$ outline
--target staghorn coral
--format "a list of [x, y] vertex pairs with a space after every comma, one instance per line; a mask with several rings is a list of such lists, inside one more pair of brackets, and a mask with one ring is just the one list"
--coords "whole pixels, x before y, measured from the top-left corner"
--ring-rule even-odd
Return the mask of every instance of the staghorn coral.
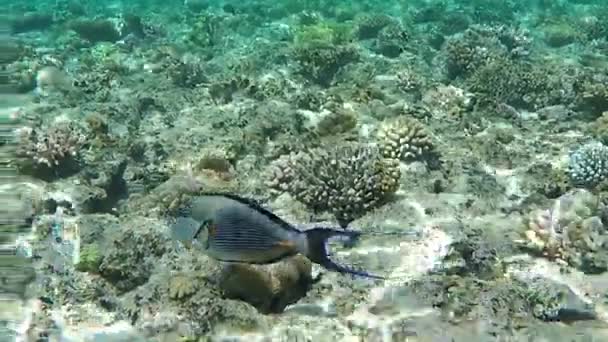
[[421, 123], [414, 119], [403, 117], [394, 120], [390, 120], [383, 123], [378, 133], [378, 142], [381, 153], [386, 158], [397, 159], [406, 161], [424, 158], [427, 155], [432, 152], [434, 147], [431, 138], [426, 131], [424, 127]]
[[19, 133], [20, 143], [17, 149], [18, 165], [22, 171], [32, 173], [44, 177], [50, 173], [59, 174], [74, 170], [76, 160], [81, 150], [85, 143], [86, 137], [75, 124], [68, 122], [62, 122], [49, 127], [45, 130], [37, 129], [32, 129], [28, 127], [22, 128]]
[[573, 185], [589, 189], [593, 189], [608, 178], [608, 147], [598, 142], [592, 142], [581, 146], [570, 154], [567, 173]]
[[368, 211], [382, 204], [397, 190], [400, 177], [400, 171], [396, 160], [383, 158], [380, 152], [377, 148], [361, 144], [350, 144], [329, 149], [320, 148], [283, 157], [273, 162], [269, 169], [269, 180], [267, 184], [270, 188], [280, 191], [287, 191], [298, 200], [317, 212], [324, 211], [332, 213], [338, 221], [341, 226], [345, 227], [352, 221], [362, 216]]
[[531, 211], [523, 221], [523, 239], [516, 241], [525, 249], [539, 255], [579, 269], [586, 273], [600, 273], [608, 270], [608, 256], [605, 250], [605, 246], [608, 240], [602, 220], [597, 214], [605, 210], [605, 206], [598, 207], [596, 198], [590, 191], [577, 189], [565, 194], [555, 200], [552, 207], [548, 209], [538, 209]]

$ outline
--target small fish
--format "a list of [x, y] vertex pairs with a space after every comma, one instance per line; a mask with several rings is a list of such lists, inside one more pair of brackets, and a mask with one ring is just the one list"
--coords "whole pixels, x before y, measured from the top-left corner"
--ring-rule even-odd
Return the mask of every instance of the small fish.
[[338, 240], [351, 247], [359, 238], [362, 232], [318, 227], [301, 231], [251, 200], [228, 194], [207, 194], [195, 198], [187, 208], [182, 208], [180, 215], [171, 225], [171, 234], [174, 239], [203, 252], [218, 261], [257, 264], [269, 264], [297, 254], [303, 254], [310, 260], [332, 271], [377, 279], [386, 278], [337, 264], [328, 258], [328, 240]]

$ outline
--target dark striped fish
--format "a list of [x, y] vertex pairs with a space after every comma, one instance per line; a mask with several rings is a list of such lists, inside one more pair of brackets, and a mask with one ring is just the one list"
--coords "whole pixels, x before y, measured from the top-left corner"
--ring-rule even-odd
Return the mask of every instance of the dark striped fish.
[[302, 231], [263, 208], [253, 201], [233, 195], [223, 194], [208, 194], [194, 198], [188, 208], [184, 208], [179, 216], [171, 226], [172, 237], [205, 253], [211, 257], [220, 261], [259, 264], [269, 264], [297, 254], [303, 254], [312, 261], [331, 271], [378, 279], [384, 278], [335, 263], [328, 256], [328, 240], [340, 240], [346, 245], [353, 245], [360, 236], [360, 232], [318, 227]]

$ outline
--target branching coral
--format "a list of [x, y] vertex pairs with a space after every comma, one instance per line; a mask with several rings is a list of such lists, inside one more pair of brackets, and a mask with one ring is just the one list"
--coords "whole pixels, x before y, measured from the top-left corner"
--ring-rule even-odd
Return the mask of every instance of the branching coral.
[[550, 67], [540, 66], [512, 60], [507, 58], [502, 57], [496, 59], [477, 69], [468, 80], [469, 88], [472, 91], [481, 94], [480, 97], [484, 102], [505, 103], [509, 105], [531, 109], [538, 108], [557, 103], [557, 100], [566, 100], [562, 98], [555, 99], [552, 93], [557, 82], [552, 78], [555, 72]]
[[326, 149], [315, 149], [305, 153], [294, 154], [280, 158], [270, 166], [268, 186], [278, 191], [286, 191], [315, 211], [324, 211], [331, 212], [339, 222], [341, 226], [345, 226], [353, 220], [362, 216], [368, 211], [381, 204], [385, 201], [397, 190], [400, 177], [400, 171], [396, 160], [383, 158], [378, 149], [365, 145], [354, 144]]
[[467, 76], [491, 60], [493, 52], [483, 45], [477, 35], [471, 34], [471, 30], [462, 35], [452, 38], [447, 41], [444, 48], [446, 57], [446, 64], [448, 76], [454, 78], [461, 76]]
[[341, 25], [319, 24], [302, 28], [296, 35], [294, 41], [292, 50], [293, 56], [298, 62], [300, 67], [300, 72], [306, 77], [321, 85], [329, 85], [333, 79], [335, 74], [344, 66], [358, 59], [359, 55], [357, 49], [353, 46], [348, 44], [350, 37], [350, 33], [348, 27]]
[[423, 158], [433, 150], [432, 140], [421, 123], [413, 119], [402, 117], [395, 120], [391, 120], [383, 124], [378, 133], [379, 146], [382, 154], [385, 158], [404, 160], [411, 160]]
[[120, 39], [121, 36], [114, 23], [108, 20], [81, 20], [70, 23], [70, 28], [76, 32], [81, 37], [93, 43], [102, 42], [114, 42]]
[[356, 48], [350, 45], [329, 45], [321, 44], [317, 45], [296, 46], [293, 51], [295, 59], [300, 63], [300, 72], [306, 77], [321, 85], [329, 85], [333, 80], [336, 73], [344, 66], [359, 59], [359, 54]]
[[33, 169], [37, 170], [41, 169], [61, 171], [61, 169], [70, 165], [76, 158], [85, 143], [86, 137], [76, 126], [68, 122], [54, 125], [45, 130], [26, 128], [21, 129], [20, 134], [20, 142], [17, 152], [21, 169]]
[[383, 28], [390, 24], [396, 21], [388, 15], [378, 14], [372, 14], [370, 15], [365, 15], [358, 19], [357, 26], [357, 34], [360, 39], [366, 39], [375, 38], [380, 32]]
[[467, 77], [482, 67], [492, 63], [496, 60], [508, 58], [515, 58], [527, 55], [530, 41], [525, 31], [508, 28], [500, 26], [473, 25], [461, 34], [455, 36], [446, 41], [444, 48], [444, 54], [446, 58], [447, 73], [450, 78]]

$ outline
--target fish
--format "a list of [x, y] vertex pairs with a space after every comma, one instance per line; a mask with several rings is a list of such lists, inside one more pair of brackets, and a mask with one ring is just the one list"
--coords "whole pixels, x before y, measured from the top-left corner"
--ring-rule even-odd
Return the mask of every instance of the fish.
[[202, 252], [214, 259], [224, 262], [256, 264], [270, 264], [298, 254], [304, 255], [312, 262], [320, 265], [327, 270], [335, 272], [374, 279], [387, 279], [382, 276], [373, 274], [336, 263], [329, 258], [328, 245], [330, 241], [337, 240], [347, 246], [353, 246], [360, 239], [362, 232], [352, 230], [336, 229], [325, 227], [316, 227], [305, 230], [301, 230], [272, 213], [253, 200], [232, 194], [218, 193], [210, 193], [195, 197], [189, 204], [178, 210], [178, 215], [170, 226], [172, 238], [195, 250]]

